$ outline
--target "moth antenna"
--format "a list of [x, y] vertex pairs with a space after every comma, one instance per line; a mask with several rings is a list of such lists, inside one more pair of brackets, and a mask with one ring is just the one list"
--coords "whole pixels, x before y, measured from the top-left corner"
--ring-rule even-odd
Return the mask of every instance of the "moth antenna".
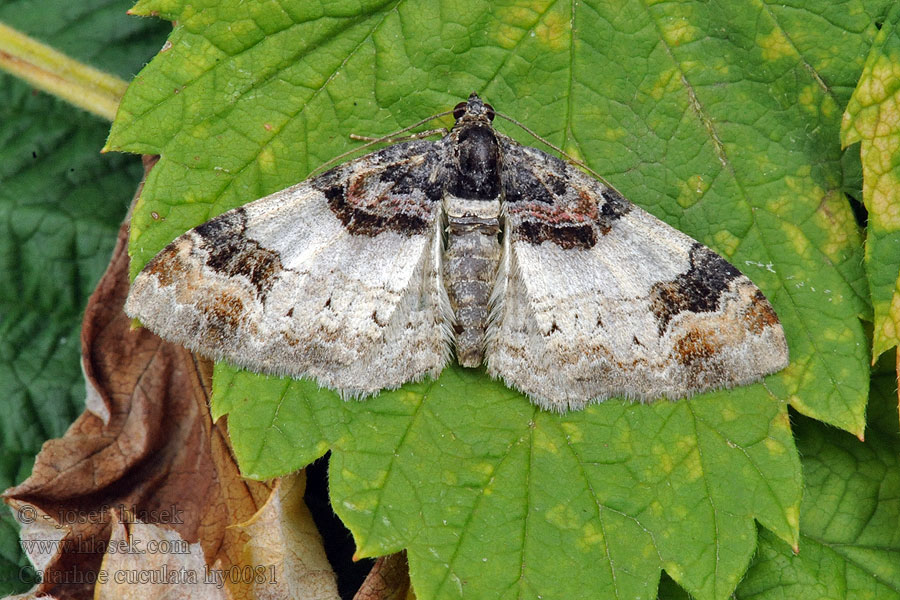
[[574, 157], [559, 147], [543, 137], [519, 121], [502, 113], [494, 111], [496, 115], [512, 123], [520, 128], [564, 157], [570, 162], [582, 168], [605, 185], [611, 189], [622, 195], [608, 180], [594, 170], [581, 160]]
[[[411, 125], [381, 137], [373, 138], [367, 138], [350, 134], [351, 139], [368, 139], [367, 143], [336, 156], [312, 170], [306, 177], [310, 177], [349, 156], [380, 143], [392, 143], [391, 140], [397, 136], [407, 132], [433, 120], [452, 114], [452, 110], [435, 114], [419, 121]], [[430, 135], [439, 130], [430, 130], [422, 133]]]
[[352, 133], [348, 136], [355, 141], [376, 142], [382, 142], [391, 144], [418, 139], [422, 139], [436, 135], [446, 135], [448, 130], [445, 128], [437, 128], [411, 133], [407, 135], [396, 136], [396, 134], [386, 139], [383, 137], [375, 137], [359, 135]]

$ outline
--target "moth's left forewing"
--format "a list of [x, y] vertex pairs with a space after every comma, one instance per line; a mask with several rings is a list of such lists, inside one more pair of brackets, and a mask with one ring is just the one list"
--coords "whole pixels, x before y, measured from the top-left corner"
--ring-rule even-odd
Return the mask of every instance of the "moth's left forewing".
[[529, 395], [544, 407], [563, 411], [616, 395], [648, 400], [663, 396], [675, 399], [706, 390], [744, 384], [785, 367], [788, 360], [784, 334], [770, 303], [750, 280], [713, 251], [647, 213], [588, 175], [550, 155], [503, 138], [503, 187], [506, 218], [503, 258], [493, 301], [493, 318], [488, 337], [486, 356], [489, 372]]
[[440, 280], [440, 194], [429, 188], [440, 175], [444, 145], [424, 141], [415, 141], [391, 146], [341, 166], [312, 179], [227, 212], [182, 235], [158, 254], [133, 281], [125, 311], [162, 337], [213, 358], [264, 373], [314, 378], [322, 385], [351, 396], [369, 395], [429, 375], [436, 376], [449, 359], [449, 335], [446, 329], [447, 299]]

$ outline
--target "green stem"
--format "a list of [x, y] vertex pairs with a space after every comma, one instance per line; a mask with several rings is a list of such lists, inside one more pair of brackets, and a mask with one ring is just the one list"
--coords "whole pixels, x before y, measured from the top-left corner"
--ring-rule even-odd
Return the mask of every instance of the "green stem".
[[115, 116], [118, 104], [128, 85], [125, 81], [79, 62], [5, 25], [0, 22], [0, 68], [26, 81], [35, 87], [56, 96], [105, 119], [112, 121]]

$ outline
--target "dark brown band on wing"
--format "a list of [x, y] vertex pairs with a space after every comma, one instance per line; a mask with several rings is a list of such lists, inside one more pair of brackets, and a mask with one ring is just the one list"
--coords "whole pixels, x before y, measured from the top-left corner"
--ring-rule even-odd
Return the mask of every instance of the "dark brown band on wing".
[[596, 243], [596, 234], [591, 224], [549, 223], [531, 219], [522, 221], [516, 232], [518, 239], [537, 245], [549, 241], [564, 249], [583, 248], [592, 248]]
[[364, 208], [353, 202], [353, 194], [351, 190], [350, 197], [341, 185], [336, 185], [323, 190], [329, 206], [333, 212], [342, 223], [348, 232], [354, 235], [364, 235], [370, 237], [389, 231], [412, 236], [425, 233], [428, 228], [428, 221], [421, 216], [400, 212], [384, 215], [376, 206], [370, 209]]
[[612, 230], [616, 221], [626, 215], [634, 207], [631, 203], [613, 190], [592, 179], [558, 158], [533, 148], [523, 148], [507, 140], [502, 146], [505, 153], [502, 174], [503, 197], [514, 238], [536, 245], [549, 242], [565, 249], [590, 249]]
[[262, 247], [254, 240], [245, 236], [246, 224], [246, 216], [244, 208], [238, 208], [211, 220], [197, 227], [194, 231], [201, 239], [201, 248], [207, 252], [206, 265], [218, 273], [230, 277], [239, 275], [247, 279], [257, 290], [260, 301], [264, 300], [273, 283], [278, 280], [278, 274], [283, 268], [279, 255], [275, 252]]
[[389, 147], [375, 154], [365, 163], [355, 163], [334, 169], [312, 180], [310, 185], [323, 192], [329, 207], [350, 234], [372, 237], [387, 231], [412, 236], [426, 233], [432, 219], [431, 204], [441, 200], [446, 181], [440, 169], [438, 153], [433, 144], [426, 142], [414, 142]]
[[727, 289], [731, 281], [743, 275], [734, 266], [701, 244], [695, 242], [690, 251], [690, 269], [686, 272], [678, 275], [674, 280], [654, 283], [650, 295], [650, 306], [657, 320], [660, 336], [664, 333], [670, 321], [678, 314], [684, 311], [697, 313], [716, 311], [719, 307], [719, 301], [723, 291]]
[[[596, 245], [600, 237], [609, 233], [612, 229], [616, 221], [628, 213], [633, 205], [614, 191], [607, 189], [602, 192], [602, 204], [598, 204], [598, 197], [582, 192], [576, 196], [574, 191], [549, 201], [540, 200], [536, 202], [524, 203], [509, 208], [510, 212], [517, 214], [519, 225], [515, 227], [516, 238], [536, 245], [549, 241], [564, 249], [580, 248], [589, 249]], [[549, 193], [549, 188], [541, 188]]]
[[614, 221], [629, 213], [634, 205], [615, 190], [611, 188], [606, 188], [601, 194], [605, 202], [599, 209], [599, 217], [604, 224], [610, 227]]
[[517, 203], [530, 202], [544, 204], [553, 204], [560, 198], [564, 196], [566, 187], [562, 178], [553, 173], [546, 183], [537, 177], [531, 169], [520, 168], [514, 161], [513, 165], [509, 165], [504, 169], [502, 181], [503, 200], [514, 205]]

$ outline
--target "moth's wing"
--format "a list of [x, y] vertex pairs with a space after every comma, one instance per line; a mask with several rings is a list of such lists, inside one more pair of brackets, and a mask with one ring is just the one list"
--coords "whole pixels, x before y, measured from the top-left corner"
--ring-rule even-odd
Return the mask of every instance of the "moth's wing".
[[529, 395], [544, 408], [564, 410], [616, 395], [647, 400], [663, 396], [675, 399], [706, 390], [748, 383], [788, 365], [788, 352], [783, 330], [769, 302], [748, 278], [711, 250], [628, 202], [613, 190], [559, 159], [503, 138], [503, 187], [506, 221], [503, 257], [495, 291], [486, 352], [488, 371]]
[[366, 395], [429, 375], [436, 376], [450, 358], [449, 305], [440, 277], [440, 204], [446, 143], [417, 141], [394, 145], [341, 166], [322, 175], [230, 211], [180, 236], [150, 261], [134, 281], [126, 305], [126, 312], [163, 337], [209, 356], [264, 373], [314, 377], [320, 384], [353, 396]]

